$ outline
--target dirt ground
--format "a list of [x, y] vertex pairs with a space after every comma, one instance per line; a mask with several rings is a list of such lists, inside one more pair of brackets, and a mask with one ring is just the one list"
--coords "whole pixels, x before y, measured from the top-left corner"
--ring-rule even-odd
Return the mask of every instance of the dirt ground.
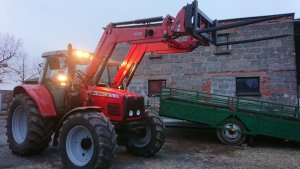
[[[133, 156], [127, 153], [124, 147], [120, 147], [118, 151], [117, 157], [112, 167], [114, 169], [176, 169], [225, 169], [229, 168], [238, 169], [246, 169], [244, 168], [254, 169], [258, 168], [265, 169], [295, 169], [300, 168], [300, 144], [281, 140], [262, 137], [256, 138], [254, 147], [252, 147], [245, 145], [235, 147], [222, 145], [215, 135], [215, 131], [211, 129], [199, 128], [174, 128], [168, 127], [167, 129], [166, 142], [161, 151], [153, 157], [149, 158], [145, 158]], [[39, 155], [27, 157], [19, 157], [11, 153], [6, 142], [5, 130], [5, 117], [0, 117], [0, 168], [3, 169], [13, 168], [22, 169], [35, 169], [39, 168], [48, 169], [53, 169], [62, 168], [58, 151], [55, 147], [51, 147], [41, 154]]]

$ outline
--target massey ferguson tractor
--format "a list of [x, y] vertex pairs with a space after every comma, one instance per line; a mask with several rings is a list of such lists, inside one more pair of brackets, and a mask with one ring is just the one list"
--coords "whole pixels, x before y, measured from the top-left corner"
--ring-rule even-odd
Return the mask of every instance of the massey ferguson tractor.
[[[137, 68], [145, 53], [154, 52], [161, 54], [172, 53], [184, 53], [192, 51], [199, 46], [207, 46], [211, 44], [218, 46], [251, 42], [284, 37], [285, 35], [222, 43], [217, 43], [217, 31], [265, 21], [282, 17], [277, 16], [218, 26], [218, 22], [210, 19], [198, 9], [198, 2], [195, 0], [192, 4], [188, 4], [180, 10], [176, 17], [171, 16], [150, 18], [124, 22], [110, 23], [106, 28], [92, 56], [86, 52], [75, 50], [69, 45], [68, 50], [46, 53], [42, 56], [45, 58], [44, 68], [40, 76], [38, 84], [17, 86], [14, 90], [14, 99], [10, 106], [7, 122], [7, 133], [9, 146], [13, 153], [23, 156], [39, 153], [46, 149], [51, 141], [58, 146], [64, 168], [99, 168], [104, 169], [110, 167], [116, 154], [117, 145], [124, 145], [130, 153], [141, 156], [148, 157], [158, 152], [164, 144], [165, 128], [159, 115], [145, 109], [143, 97], [126, 90]], [[118, 43], [128, 43], [131, 47], [119, 68], [117, 64], [110, 64], [110, 58], [115, 48]]]

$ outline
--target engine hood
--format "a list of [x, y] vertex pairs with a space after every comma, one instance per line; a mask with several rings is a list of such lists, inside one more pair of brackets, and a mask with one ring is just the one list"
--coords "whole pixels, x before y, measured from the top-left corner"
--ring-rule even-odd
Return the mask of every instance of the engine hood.
[[103, 87], [96, 87], [95, 90], [94, 90], [92, 95], [97, 96], [104, 96], [116, 98], [123, 98], [124, 96], [127, 97], [141, 97], [141, 96], [132, 92], [127, 91], [113, 88]]

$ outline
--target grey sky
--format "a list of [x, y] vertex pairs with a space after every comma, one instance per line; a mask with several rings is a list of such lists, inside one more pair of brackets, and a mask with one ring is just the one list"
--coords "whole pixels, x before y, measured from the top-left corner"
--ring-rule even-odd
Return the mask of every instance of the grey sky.
[[[193, 0], [115, 0], [111, 1], [95, 0], [86, 1], [78, 0], [0, 0], [0, 33], [8, 33], [22, 39], [24, 43], [24, 51], [33, 58], [39, 58], [42, 52], [59, 49], [65, 49], [68, 43], [72, 43], [74, 47], [93, 51], [97, 44], [102, 32], [102, 27], [104, 27], [110, 22], [124, 21], [148, 17], [163, 16], [170, 14], [174, 16], [185, 5]], [[198, 0], [200, 9], [208, 15], [212, 19], [224, 19], [286, 13], [296, 13], [295, 18], [300, 18], [300, 0]]]

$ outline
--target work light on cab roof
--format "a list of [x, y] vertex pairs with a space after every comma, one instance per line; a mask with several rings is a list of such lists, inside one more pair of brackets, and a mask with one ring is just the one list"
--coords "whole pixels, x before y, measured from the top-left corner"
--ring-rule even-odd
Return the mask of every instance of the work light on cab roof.
[[74, 56], [78, 58], [89, 59], [90, 59], [92, 55], [88, 52], [81, 50], [75, 50], [74, 52]]

